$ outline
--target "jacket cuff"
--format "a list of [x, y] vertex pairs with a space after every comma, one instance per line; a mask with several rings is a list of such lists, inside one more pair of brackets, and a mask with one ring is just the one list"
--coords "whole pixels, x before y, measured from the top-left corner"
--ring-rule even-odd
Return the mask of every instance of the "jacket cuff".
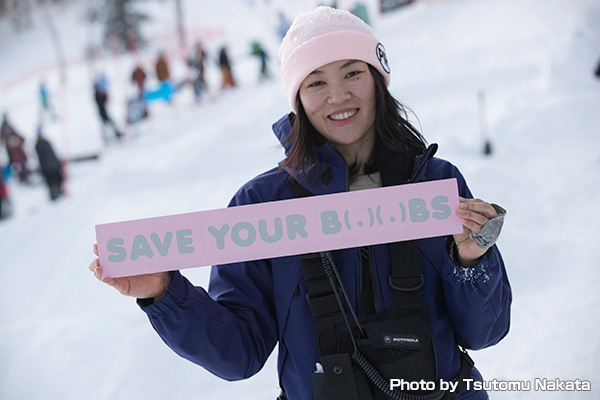
[[460, 264], [459, 260], [458, 249], [453, 236], [448, 236], [446, 239], [446, 254], [452, 264], [458, 267], [465, 268], [465, 269], [472, 268], [476, 267], [484, 261], [484, 258], [487, 258], [487, 260], [491, 260], [495, 246], [490, 247], [479, 260], [477, 264], [471, 267], [465, 267]]
[[[442, 272], [443, 279], [448, 282], [457, 283], [476, 291], [479, 286], [484, 284], [488, 284], [491, 279], [498, 279], [501, 275], [495, 271], [496, 267], [492, 261], [494, 257], [493, 256], [496, 246], [491, 247], [478, 261], [478, 263], [470, 267], [463, 267], [458, 261], [458, 256], [453, 260], [451, 254], [451, 245], [456, 246], [452, 237], [450, 237], [447, 244], [450, 251], [444, 251], [444, 266]], [[498, 278], [493, 278], [495, 276]]]
[[144, 299], [137, 299], [138, 306], [146, 313], [150, 316], [156, 316], [161, 315], [171, 308], [179, 305], [183, 303], [187, 297], [189, 292], [187, 279], [178, 271], [173, 271], [171, 275], [171, 280], [167, 290], [163, 296], [156, 302], [154, 298]]

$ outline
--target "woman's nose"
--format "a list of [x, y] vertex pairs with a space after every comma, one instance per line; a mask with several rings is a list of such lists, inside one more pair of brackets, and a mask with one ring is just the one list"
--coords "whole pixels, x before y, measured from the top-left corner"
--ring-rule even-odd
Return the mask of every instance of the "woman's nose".
[[337, 104], [342, 103], [350, 99], [352, 95], [348, 89], [344, 85], [340, 84], [330, 85], [329, 89], [328, 98], [328, 102], [331, 104]]

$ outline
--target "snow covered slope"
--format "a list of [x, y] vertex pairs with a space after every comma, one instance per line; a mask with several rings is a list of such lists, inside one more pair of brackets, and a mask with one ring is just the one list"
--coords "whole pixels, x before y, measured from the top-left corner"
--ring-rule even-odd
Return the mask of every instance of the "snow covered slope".
[[[275, 354], [258, 375], [244, 382], [225, 382], [172, 353], [155, 334], [134, 301], [97, 282], [86, 267], [93, 256], [94, 224], [224, 207], [239, 185], [278, 162], [283, 154], [269, 126], [289, 109], [277, 79], [258, 84], [258, 61], [248, 55], [251, 41], [260, 38], [271, 52], [273, 74], [277, 76], [275, 16], [283, 1], [248, 1], [214, 2], [202, 7], [190, 0], [184, 2], [187, 27], [205, 38], [212, 57], [223, 43], [229, 46], [240, 86], [224, 93], [218, 92], [219, 76], [214, 63], [209, 67], [210, 97], [197, 105], [185, 89], [172, 104], [152, 103], [150, 120], [128, 129], [125, 142], [103, 147], [91, 92], [91, 79], [97, 71], [105, 71], [112, 87], [110, 110], [123, 127], [125, 97], [133, 93], [128, 74], [136, 60], [149, 66], [159, 49], [168, 51], [177, 78], [185, 77], [185, 67], [171, 29], [174, 16], [170, 2], [152, 1], [144, 6], [158, 21], [148, 29], [153, 45], [136, 57], [127, 55], [116, 58], [107, 55], [87, 64], [82, 50], [89, 30], [79, 19], [82, 12], [80, 5], [53, 12], [59, 31], [67, 43], [68, 76], [64, 89], [58, 77], [45, 28], [15, 35], [2, 31], [0, 47], [3, 62], [0, 66], [0, 111], [7, 110], [16, 127], [29, 139], [30, 152], [38, 119], [37, 84], [46, 78], [60, 118], [46, 121], [45, 128], [60, 154], [71, 156], [100, 153], [99, 161], [69, 164], [66, 198], [51, 204], [43, 185], [22, 186], [12, 180], [9, 187], [16, 207], [13, 217], [0, 223], [0, 399], [228, 399], [269, 399], [278, 395]], [[498, 346], [471, 354], [487, 380], [533, 382], [535, 378], [592, 381], [592, 392], [540, 392], [492, 392], [493, 399], [595, 399], [599, 397], [600, 355], [599, 272], [594, 235], [600, 223], [600, 115], [600, 82], [592, 73], [600, 59], [600, 2], [592, 0], [423, 0], [379, 18], [376, 33], [386, 46], [392, 71], [391, 91], [413, 110], [428, 141], [440, 143], [440, 155], [460, 167], [475, 195], [503, 205], [509, 212], [500, 244], [514, 291], [512, 331]], [[487, 129], [493, 145], [492, 157], [484, 157], [478, 103], [480, 92], [485, 96]], [[208, 268], [183, 271], [197, 285], [208, 283]], [[302, 11], [295, 1], [289, 12]]]

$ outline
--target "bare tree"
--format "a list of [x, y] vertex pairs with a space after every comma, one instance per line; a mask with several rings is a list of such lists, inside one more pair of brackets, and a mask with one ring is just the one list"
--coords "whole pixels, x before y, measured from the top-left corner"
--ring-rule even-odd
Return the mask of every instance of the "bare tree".
[[136, 10], [135, 5], [139, 0], [107, 0], [105, 1], [94, 1], [89, 8], [87, 14], [87, 19], [91, 22], [98, 22], [104, 24], [104, 35], [106, 43], [110, 43], [112, 37], [117, 37], [121, 48], [131, 51], [134, 51], [146, 43], [141, 33], [141, 24], [149, 19], [148, 15]]

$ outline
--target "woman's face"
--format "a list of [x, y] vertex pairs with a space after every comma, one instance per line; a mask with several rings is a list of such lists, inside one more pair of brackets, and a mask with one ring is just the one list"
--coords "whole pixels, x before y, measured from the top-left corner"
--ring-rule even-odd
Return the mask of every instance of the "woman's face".
[[355, 161], [364, 162], [369, 158], [375, 142], [375, 86], [373, 78], [366, 63], [361, 61], [353, 60], [343, 60], [327, 64], [313, 71], [302, 83], [299, 90], [300, 99], [310, 123], [329, 142], [340, 151], [349, 164]]

